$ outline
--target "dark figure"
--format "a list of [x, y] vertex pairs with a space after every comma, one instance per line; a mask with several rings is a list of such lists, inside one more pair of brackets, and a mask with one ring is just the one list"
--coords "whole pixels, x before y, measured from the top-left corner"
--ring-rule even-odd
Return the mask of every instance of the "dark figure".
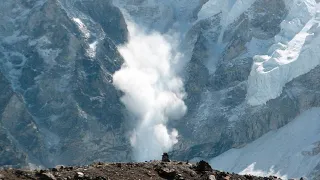
[[197, 171], [202, 172], [208, 171], [212, 171], [212, 167], [210, 166], [208, 162], [201, 160], [201, 161], [197, 163], [196, 167], [195, 167]]
[[168, 153], [163, 153], [162, 158], [162, 162], [170, 162], [169, 156]]

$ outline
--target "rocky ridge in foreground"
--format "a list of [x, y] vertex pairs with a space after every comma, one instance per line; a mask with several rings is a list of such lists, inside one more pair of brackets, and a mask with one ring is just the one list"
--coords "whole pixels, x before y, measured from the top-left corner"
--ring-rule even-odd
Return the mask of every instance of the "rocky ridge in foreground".
[[46, 170], [34, 170], [32, 171], [28, 170], [6, 169], [0, 171], [0, 180], [21, 180], [19, 179], [28, 180], [70, 180], [74, 179], [81, 180], [114, 180], [112, 179], [120, 180], [124, 179], [128, 180], [133, 179], [135, 180], [154, 179], [183, 180], [191, 179], [204, 180], [280, 180], [276, 177], [258, 177], [247, 175], [241, 175], [213, 170], [207, 162], [201, 160], [199, 163], [193, 164], [185, 162], [179, 162], [175, 161], [171, 162], [151, 161], [150, 162], [138, 163], [95, 163], [88, 166], [74, 167], [69, 167], [59, 166]]

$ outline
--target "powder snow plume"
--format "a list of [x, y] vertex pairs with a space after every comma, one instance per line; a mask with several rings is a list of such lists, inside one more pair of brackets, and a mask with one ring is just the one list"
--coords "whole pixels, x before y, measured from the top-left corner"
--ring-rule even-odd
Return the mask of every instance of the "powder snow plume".
[[174, 129], [169, 129], [165, 126], [169, 120], [173, 120], [180, 119], [186, 112], [187, 108], [183, 100], [185, 94], [182, 81], [175, 73], [173, 66], [177, 64], [181, 58], [180, 54], [174, 51], [172, 40], [157, 32], [147, 33], [140, 29], [133, 23], [128, 23], [128, 27], [130, 34], [129, 40], [126, 45], [119, 47], [119, 51], [123, 57], [125, 61], [121, 69], [114, 74], [113, 77], [115, 87], [124, 92], [124, 96], [121, 99], [122, 102], [137, 120], [136, 126], [130, 140], [134, 150], [134, 157], [136, 161], [142, 161], [155, 159], [159, 159], [162, 153], [171, 149], [173, 145], [177, 143], [178, 131]]

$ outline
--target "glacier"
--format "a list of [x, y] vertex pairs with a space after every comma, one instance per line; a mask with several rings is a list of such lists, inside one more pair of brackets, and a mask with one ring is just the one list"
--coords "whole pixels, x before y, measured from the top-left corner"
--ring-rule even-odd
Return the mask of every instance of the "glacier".
[[258, 55], [254, 57], [254, 63], [248, 81], [248, 91], [247, 98], [249, 104], [254, 106], [264, 104], [269, 100], [277, 98], [281, 93], [284, 86], [293, 79], [308, 72], [320, 64], [320, 53], [317, 51], [320, 47], [320, 38], [319, 34], [320, 30], [320, 6], [313, 1], [303, 1], [300, 3], [294, 3], [286, 20], [282, 22], [281, 26], [282, 30], [275, 38], [276, 43], [271, 46], [269, 50], [269, 55]]

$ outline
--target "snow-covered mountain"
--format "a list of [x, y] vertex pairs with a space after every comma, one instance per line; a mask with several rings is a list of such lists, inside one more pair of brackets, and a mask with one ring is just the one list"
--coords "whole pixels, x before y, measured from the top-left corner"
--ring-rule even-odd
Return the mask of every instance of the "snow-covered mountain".
[[[268, 173], [273, 172], [285, 176], [316, 176], [314, 169], [320, 166], [317, 151], [309, 151], [319, 141], [316, 128], [320, 101], [320, 56], [318, 52], [320, 45], [320, 7], [317, 0], [90, 0], [5, 0], [0, 6], [0, 144], [5, 150], [0, 152], [0, 165], [24, 165], [28, 163], [46, 166], [61, 164], [83, 164], [98, 160], [109, 161], [131, 161], [140, 149], [133, 144], [150, 145], [160, 143], [164, 144], [157, 153], [170, 149], [173, 157], [180, 160], [199, 158], [212, 159], [213, 167], [245, 173], [250, 171]], [[287, 143], [279, 140], [290, 141], [290, 131], [295, 131], [297, 142]], [[309, 164], [296, 173], [294, 163]], [[305, 134], [300, 126], [311, 129]], [[147, 149], [143, 154], [147, 157], [149, 153]], [[278, 156], [272, 155], [277, 150]], [[270, 146], [280, 146], [274, 149]], [[253, 155], [249, 152], [259, 152]]]

